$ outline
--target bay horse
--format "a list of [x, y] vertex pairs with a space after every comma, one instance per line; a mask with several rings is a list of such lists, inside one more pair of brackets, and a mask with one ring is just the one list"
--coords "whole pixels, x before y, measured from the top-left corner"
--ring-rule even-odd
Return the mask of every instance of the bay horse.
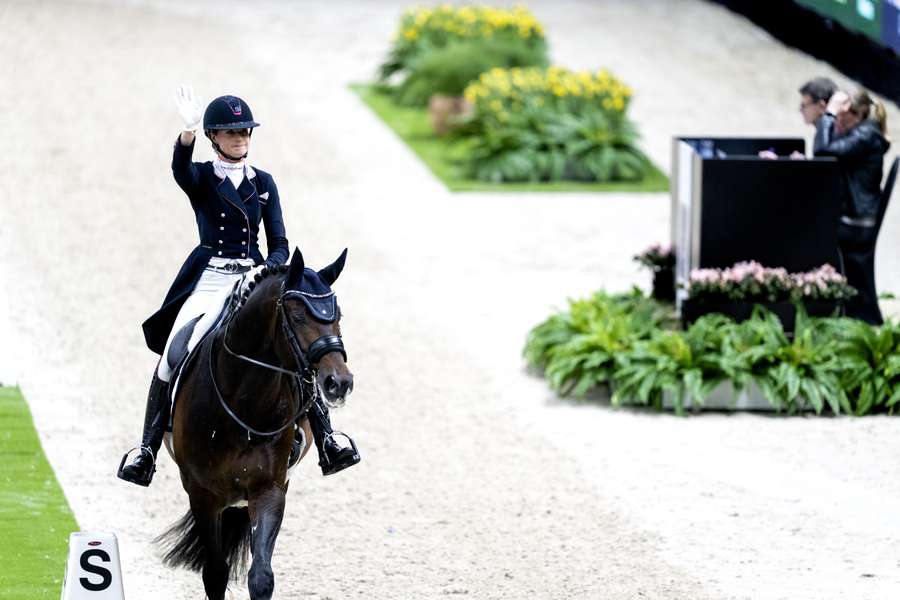
[[[251, 600], [269, 600], [275, 585], [271, 558], [284, 513], [290, 457], [297, 424], [307, 440], [313, 439], [306, 413], [318, 395], [331, 406], [342, 404], [352, 388], [352, 375], [348, 369], [339, 326], [340, 312], [331, 286], [340, 274], [346, 259], [346, 248], [334, 263], [318, 271], [306, 268], [299, 249], [295, 249], [289, 266], [262, 269], [248, 285], [234, 295], [222, 323], [199, 344], [193, 358], [181, 374], [175, 400], [170, 448], [191, 506], [183, 518], [155, 540], [164, 546], [163, 564], [200, 571], [208, 600], [222, 600], [230, 578], [238, 578], [246, 572], [248, 548], [253, 555], [247, 579]], [[310, 446], [303, 444], [300, 459]]]

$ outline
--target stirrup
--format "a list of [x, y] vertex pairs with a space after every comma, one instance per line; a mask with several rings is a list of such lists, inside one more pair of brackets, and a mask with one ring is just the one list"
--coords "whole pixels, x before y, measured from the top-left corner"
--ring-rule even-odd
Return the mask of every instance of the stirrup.
[[[354, 440], [348, 435], [339, 431], [333, 431], [324, 437], [322, 445], [323, 451], [319, 463], [322, 470], [323, 476], [328, 476], [341, 471], [360, 462], [360, 456]], [[330, 440], [335, 445], [334, 436], [341, 436], [347, 439], [350, 443], [350, 447], [340, 447], [339, 453], [343, 458], [332, 463], [324, 449]]]
[[[156, 458], [155, 454], [149, 446], [141, 445], [129, 449], [122, 457], [116, 476], [125, 481], [146, 487], [149, 486], [156, 471]], [[125, 471], [126, 461], [134, 450], [140, 450], [139, 456], [143, 456], [145, 451], [149, 455], [151, 463], [149, 472], [145, 478], [129, 477]]]

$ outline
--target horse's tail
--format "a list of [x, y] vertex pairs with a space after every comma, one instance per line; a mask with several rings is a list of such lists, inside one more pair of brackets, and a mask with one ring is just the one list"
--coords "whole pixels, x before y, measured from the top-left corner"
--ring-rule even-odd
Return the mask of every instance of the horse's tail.
[[[153, 540], [162, 546], [164, 551], [163, 564], [172, 567], [184, 567], [194, 571], [201, 571], [207, 559], [206, 547], [200, 534], [200, 530], [192, 513], [189, 509], [183, 517], [168, 530]], [[229, 566], [232, 577], [241, 577], [246, 573], [251, 536], [250, 520], [247, 508], [230, 507], [224, 510], [221, 517], [222, 552]]]

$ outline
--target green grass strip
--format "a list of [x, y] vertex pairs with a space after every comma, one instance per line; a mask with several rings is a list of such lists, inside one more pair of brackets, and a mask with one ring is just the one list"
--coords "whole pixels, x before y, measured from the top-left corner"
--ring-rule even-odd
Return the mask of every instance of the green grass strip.
[[69, 532], [79, 530], [74, 516], [41, 447], [28, 407], [18, 388], [0, 388], [0, 511], [0, 600], [43, 599], [59, 599], [66, 562]]
[[639, 182], [590, 183], [565, 181], [559, 182], [489, 183], [464, 178], [454, 164], [454, 159], [458, 159], [461, 146], [435, 135], [432, 129], [426, 109], [397, 106], [391, 98], [371, 85], [350, 85], [351, 89], [402, 139], [408, 144], [433, 173], [450, 191], [458, 192], [664, 192], [669, 190], [669, 180], [655, 165], [645, 179]]

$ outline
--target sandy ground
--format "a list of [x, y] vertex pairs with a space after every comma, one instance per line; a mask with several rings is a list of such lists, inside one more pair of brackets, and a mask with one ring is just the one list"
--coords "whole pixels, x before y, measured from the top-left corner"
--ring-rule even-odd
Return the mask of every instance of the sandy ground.
[[[253, 138], [253, 162], [276, 175], [290, 236], [314, 266], [324, 264], [349, 245], [351, 259], [337, 287], [357, 393], [334, 421], [357, 437], [365, 462], [340, 476], [323, 480], [311, 460], [296, 472], [275, 560], [277, 598], [609, 598], [886, 599], [900, 596], [898, 500], [896, 421], [885, 418], [773, 418], [749, 415], [707, 415], [686, 419], [560, 401], [524, 370], [519, 355], [526, 330], [570, 296], [646, 283], [629, 256], [668, 235], [668, 195], [450, 195], [401, 142], [345, 88], [372, 75], [405, 2], [212, 3], [156, 2], [65, 3], [10, 1], [0, 4], [0, 78], [9, 86], [0, 101], [9, 148], [0, 175], [8, 185], [0, 231], [0, 268], [7, 285], [15, 376], [29, 399], [42, 441], [82, 527], [117, 532], [128, 598], [203, 598], [199, 576], [162, 569], [150, 540], [187, 508], [174, 465], [166, 457], [151, 489], [126, 485], [113, 477], [120, 453], [137, 442], [153, 355], [144, 348], [139, 324], [157, 305], [196, 236], [189, 207], [169, 175], [170, 148], [179, 126], [170, 96], [176, 82], [190, 81], [205, 100], [224, 92], [244, 95], [264, 125]], [[634, 111], [649, 153], [667, 169], [671, 135], [686, 133], [811, 135], [796, 113], [798, 83], [832, 69], [777, 43], [739, 18], [705, 2], [531, 2], [548, 29], [555, 61], [575, 68], [609, 66], [637, 90]], [[900, 291], [900, 208], [889, 209], [877, 260], [881, 288]]]

